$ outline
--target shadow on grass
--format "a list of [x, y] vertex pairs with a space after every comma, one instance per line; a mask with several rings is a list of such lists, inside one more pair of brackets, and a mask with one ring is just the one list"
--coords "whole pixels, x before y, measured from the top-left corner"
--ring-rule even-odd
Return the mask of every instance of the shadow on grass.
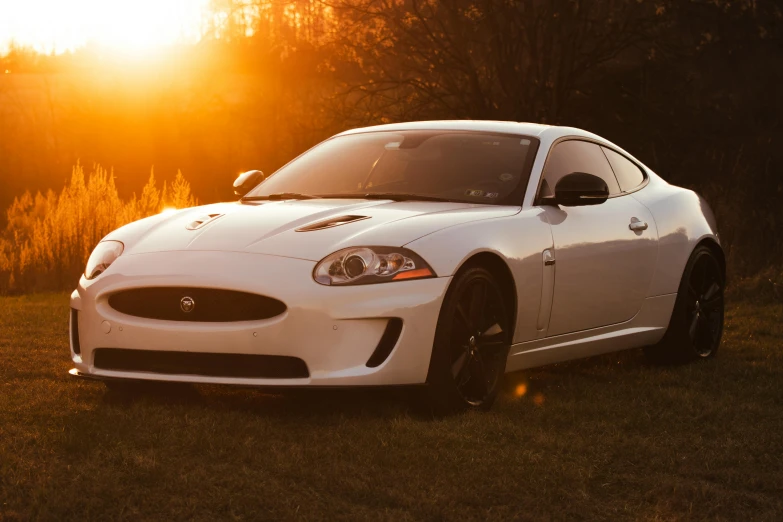
[[[422, 388], [418, 386], [398, 387], [326, 388], [259, 388], [235, 386], [170, 383], [135, 383], [129, 386], [119, 386], [105, 391], [100, 403], [112, 407], [127, 407], [139, 403], [162, 406], [174, 406], [219, 411], [229, 411], [280, 419], [345, 417], [366, 418], [383, 418], [403, 415], [422, 420], [433, 420], [433, 416], [426, 411], [419, 396]], [[499, 397], [500, 401], [511, 401], [523, 395], [541, 393], [558, 388], [606, 383], [633, 386], [637, 384], [641, 374], [666, 371], [646, 361], [640, 349], [621, 352], [510, 373], [505, 376]]]
[[152, 404], [162, 406], [182, 406], [203, 408], [207, 410], [239, 412], [267, 417], [289, 419], [299, 417], [312, 418], [338, 416], [361, 417], [385, 417], [406, 414], [427, 418], [416, 406], [418, 387], [376, 388], [372, 387], [360, 388], [288, 389], [214, 385], [197, 385], [174, 383], [142, 383], [141, 385], [119, 389], [107, 389], [102, 398], [102, 404], [113, 407], [125, 407], [138, 403]]

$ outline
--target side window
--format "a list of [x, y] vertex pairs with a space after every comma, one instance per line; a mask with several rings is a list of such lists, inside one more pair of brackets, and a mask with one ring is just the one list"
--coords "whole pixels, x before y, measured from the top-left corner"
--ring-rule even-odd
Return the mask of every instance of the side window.
[[622, 191], [626, 192], [634, 189], [644, 182], [644, 175], [641, 169], [632, 162], [620, 154], [610, 149], [602, 148], [610, 163]]
[[601, 177], [607, 184], [610, 195], [620, 194], [620, 189], [618, 183], [606, 157], [602, 151], [600, 146], [590, 142], [575, 140], [561, 142], [556, 145], [550, 154], [545, 167], [539, 197], [553, 197], [555, 187], [558, 181], [566, 175], [575, 172], [582, 172], [591, 174]]

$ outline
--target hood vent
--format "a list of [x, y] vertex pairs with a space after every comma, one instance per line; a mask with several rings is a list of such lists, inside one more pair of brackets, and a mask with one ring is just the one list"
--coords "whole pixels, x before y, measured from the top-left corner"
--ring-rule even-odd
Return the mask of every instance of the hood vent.
[[223, 215], [224, 214], [210, 214], [200, 217], [186, 226], [187, 230], [196, 230], [201, 228], [212, 221]]
[[305, 232], [321, 230], [335, 227], [370, 218], [370, 216], [348, 215], [331, 218], [298, 228], [297, 227], [296, 232]]

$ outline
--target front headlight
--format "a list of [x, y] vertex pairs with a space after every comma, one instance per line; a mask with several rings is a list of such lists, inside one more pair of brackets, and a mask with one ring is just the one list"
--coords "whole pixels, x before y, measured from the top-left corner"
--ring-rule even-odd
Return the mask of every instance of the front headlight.
[[89, 280], [93, 279], [103, 272], [122, 254], [124, 247], [123, 243], [116, 241], [102, 241], [96, 247], [89, 257], [85, 271], [85, 277]]
[[424, 278], [435, 277], [435, 273], [423, 259], [413, 252], [405, 248], [383, 247], [354, 247], [344, 249], [327, 256], [316, 265], [313, 274], [315, 281], [324, 285], [349, 285], [368, 284]]

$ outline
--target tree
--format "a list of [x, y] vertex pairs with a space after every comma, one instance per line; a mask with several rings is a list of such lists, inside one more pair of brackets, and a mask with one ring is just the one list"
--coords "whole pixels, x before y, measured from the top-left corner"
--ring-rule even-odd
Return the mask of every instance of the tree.
[[338, 44], [344, 57], [355, 65], [363, 78], [358, 82], [349, 81], [347, 92], [352, 105], [360, 110], [359, 119], [378, 120], [382, 118], [405, 119], [442, 117], [559, 122], [572, 96], [579, 93], [586, 79], [594, 69], [628, 52], [636, 51], [641, 44], [652, 39], [657, 20], [654, 4], [632, 0], [478, 0], [471, 2], [456, 0], [346, 0], [335, 6], [343, 29]]

